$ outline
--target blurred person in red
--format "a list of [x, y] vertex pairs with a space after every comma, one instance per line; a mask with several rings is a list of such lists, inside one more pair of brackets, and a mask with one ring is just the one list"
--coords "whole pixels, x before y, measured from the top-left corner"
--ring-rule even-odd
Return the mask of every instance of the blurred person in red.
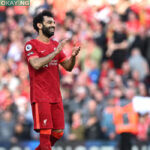
[[140, 30], [141, 26], [140, 22], [138, 18], [138, 16], [134, 11], [130, 11], [128, 14], [128, 20], [126, 24], [128, 33], [131, 34], [136, 35]]
[[6, 11], [6, 6], [1, 6], [0, 9], [0, 23], [4, 22], [6, 19], [6, 14], [5, 9]]
[[51, 146], [53, 146], [57, 140], [59, 140], [63, 136], [64, 122], [64, 113], [61, 94], [60, 91], [59, 67], [59, 63], [68, 71], [72, 70], [75, 64], [76, 57], [80, 50], [80, 46], [74, 46], [72, 50], [72, 54], [70, 58], [67, 58], [62, 50], [64, 46], [70, 40], [66, 39], [59, 43], [51, 38], [54, 34], [55, 30], [55, 21], [51, 12], [45, 10], [35, 16], [33, 20], [33, 27], [38, 33], [37, 39], [33, 39], [27, 42], [25, 46], [25, 54], [28, 65], [30, 78], [30, 90], [31, 102], [33, 114], [34, 126], [34, 130], [40, 133], [40, 145], [35, 150], [51, 150]]
[[102, 91], [104, 95], [104, 96], [108, 96], [110, 93], [111, 92], [109, 84], [109, 79], [106, 77], [101, 78], [103, 79], [101, 82], [101, 87], [100, 88]]
[[7, 7], [6, 10], [6, 23], [9, 30], [10, 31], [11, 30], [15, 30], [18, 26], [18, 25], [15, 19], [15, 12], [13, 7]]

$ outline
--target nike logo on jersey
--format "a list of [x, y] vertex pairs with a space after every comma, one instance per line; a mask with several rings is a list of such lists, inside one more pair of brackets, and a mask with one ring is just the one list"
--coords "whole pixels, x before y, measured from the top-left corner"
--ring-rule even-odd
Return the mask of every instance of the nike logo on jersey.
[[42, 50], [41, 53], [43, 53], [47, 50]]
[[43, 68], [48, 67], [48, 64], [47, 64], [43, 66]]

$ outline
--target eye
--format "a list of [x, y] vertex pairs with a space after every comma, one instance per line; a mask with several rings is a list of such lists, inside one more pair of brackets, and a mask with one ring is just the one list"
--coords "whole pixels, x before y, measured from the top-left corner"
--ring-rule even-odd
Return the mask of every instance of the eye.
[[54, 23], [55, 25], [55, 21], [49, 21], [46, 23], [50, 24]]

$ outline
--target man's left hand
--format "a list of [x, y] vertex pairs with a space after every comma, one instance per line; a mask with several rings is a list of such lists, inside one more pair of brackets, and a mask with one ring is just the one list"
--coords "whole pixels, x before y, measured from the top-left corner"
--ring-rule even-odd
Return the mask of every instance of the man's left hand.
[[77, 56], [80, 50], [80, 47], [73, 47], [72, 52], [72, 56]]

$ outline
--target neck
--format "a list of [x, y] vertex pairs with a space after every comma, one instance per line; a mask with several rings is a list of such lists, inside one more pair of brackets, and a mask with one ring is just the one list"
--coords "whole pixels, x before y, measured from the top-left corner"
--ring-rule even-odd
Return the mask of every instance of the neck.
[[50, 39], [42, 34], [38, 34], [40, 35], [36, 38], [39, 40], [45, 43], [49, 43]]

